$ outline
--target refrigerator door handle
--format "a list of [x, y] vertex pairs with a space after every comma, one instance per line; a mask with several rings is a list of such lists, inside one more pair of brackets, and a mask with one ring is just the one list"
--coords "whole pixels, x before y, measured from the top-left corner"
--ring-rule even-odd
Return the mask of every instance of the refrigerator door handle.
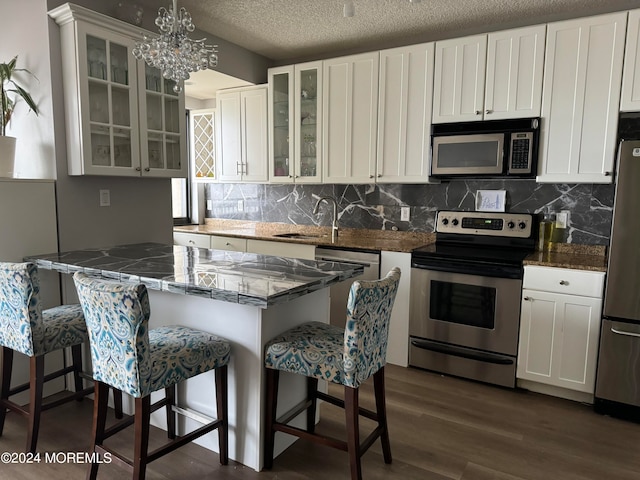
[[638, 333], [630, 332], [617, 329], [613, 327], [611, 327], [611, 332], [620, 335], [635, 337], [639, 337], [640, 339], [640, 334]]

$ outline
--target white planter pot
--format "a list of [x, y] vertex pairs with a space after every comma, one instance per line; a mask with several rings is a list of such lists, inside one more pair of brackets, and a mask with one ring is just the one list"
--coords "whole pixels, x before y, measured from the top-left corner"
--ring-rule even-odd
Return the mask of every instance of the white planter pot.
[[15, 137], [3, 136], [0, 135], [0, 177], [8, 177], [13, 178], [15, 175], [15, 153], [16, 139]]

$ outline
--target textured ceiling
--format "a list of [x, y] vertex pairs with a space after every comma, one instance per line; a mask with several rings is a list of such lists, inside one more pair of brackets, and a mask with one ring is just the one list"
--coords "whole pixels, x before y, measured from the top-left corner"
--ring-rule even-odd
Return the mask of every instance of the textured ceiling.
[[[371, 50], [539, 23], [561, 19], [635, 8], [640, 8], [640, 0], [424, 0], [411, 2], [407, 0], [353, 0], [356, 16], [343, 18], [343, 1], [337, 0], [179, 0], [179, 6], [184, 7], [191, 13], [198, 29], [224, 39], [269, 58], [280, 64], [308, 59], [325, 58], [345, 53]], [[138, 0], [145, 8], [145, 15], [149, 15], [160, 6], [169, 6], [171, 0]]]

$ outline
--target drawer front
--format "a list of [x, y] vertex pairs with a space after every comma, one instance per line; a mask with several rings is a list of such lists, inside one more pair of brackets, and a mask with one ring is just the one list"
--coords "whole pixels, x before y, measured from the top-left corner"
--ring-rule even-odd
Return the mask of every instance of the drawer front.
[[195, 234], [179, 232], [174, 232], [173, 234], [174, 244], [178, 245], [198, 247], [201, 248], [210, 248], [210, 242], [209, 235], [203, 234]]
[[597, 272], [560, 268], [533, 266], [525, 266], [524, 271], [523, 288], [528, 289], [554, 292], [564, 294], [578, 295], [592, 297], [601, 298], [603, 294], [604, 279], [605, 275], [604, 272]]
[[314, 260], [316, 247], [313, 245], [271, 241], [248, 239], [247, 242], [247, 252], [261, 254], [301, 259]]
[[210, 236], [211, 243], [210, 244], [210, 248], [214, 249], [244, 252], [246, 251], [247, 241], [246, 239], [230, 237], [218, 236]]

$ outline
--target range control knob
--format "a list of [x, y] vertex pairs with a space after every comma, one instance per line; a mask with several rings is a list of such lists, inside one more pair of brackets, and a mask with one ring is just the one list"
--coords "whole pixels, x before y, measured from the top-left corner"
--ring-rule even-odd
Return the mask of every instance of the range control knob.
[[515, 223], [513, 221], [509, 221], [507, 224], [507, 225], [509, 229], [513, 229], [515, 227]]
[[452, 221], [452, 223], [455, 227], [456, 226], [460, 223], [459, 222], [458, 220], [454, 218]]
[[447, 218], [443, 218], [441, 223], [446, 226], [447, 224], [448, 226], [449, 220]]
[[526, 227], [526, 223], [523, 221], [521, 221], [518, 225], [520, 229], [525, 229]]

